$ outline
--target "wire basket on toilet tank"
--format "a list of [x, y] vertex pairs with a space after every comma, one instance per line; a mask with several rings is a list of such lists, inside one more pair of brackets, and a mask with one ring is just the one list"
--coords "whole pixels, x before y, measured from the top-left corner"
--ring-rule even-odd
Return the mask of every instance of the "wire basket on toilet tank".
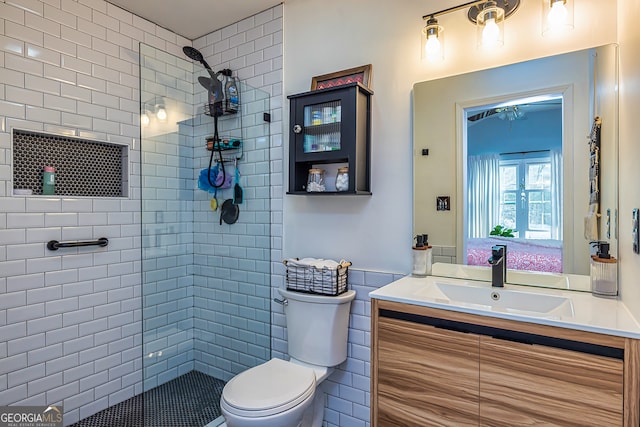
[[348, 291], [348, 268], [352, 263], [342, 260], [339, 262], [328, 260], [309, 258], [297, 259], [299, 258], [290, 258], [283, 261], [283, 263], [286, 267], [286, 283], [287, 289], [306, 293], [336, 296]]

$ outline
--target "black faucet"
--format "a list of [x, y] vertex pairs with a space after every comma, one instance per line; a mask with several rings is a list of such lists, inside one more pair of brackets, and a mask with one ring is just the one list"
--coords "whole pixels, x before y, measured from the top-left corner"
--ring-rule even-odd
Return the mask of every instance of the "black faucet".
[[492, 247], [492, 256], [487, 260], [492, 266], [492, 287], [503, 287], [506, 279], [506, 273], [507, 269], [506, 265], [507, 251], [507, 245], [496, 245]]

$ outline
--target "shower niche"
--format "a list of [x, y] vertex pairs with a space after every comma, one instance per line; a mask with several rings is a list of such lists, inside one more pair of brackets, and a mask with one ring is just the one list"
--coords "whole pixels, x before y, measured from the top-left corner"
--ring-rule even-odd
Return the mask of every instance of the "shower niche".
[[128, 197], [128, 146], [59, 135], [14, 129], [12, 137], [13, 171], [13, 195], [43, 196], [43, 167], [52, 165], [55, 169], [55, 194], [46, 196], [99, 197]]

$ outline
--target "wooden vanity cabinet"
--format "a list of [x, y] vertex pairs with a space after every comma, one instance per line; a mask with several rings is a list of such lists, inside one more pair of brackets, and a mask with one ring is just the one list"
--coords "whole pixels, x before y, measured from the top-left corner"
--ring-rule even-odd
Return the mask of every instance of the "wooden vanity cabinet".
[[638, 340], [436, 309], [372, 299], [371, 420], [371, 426], [528, 426], [613, 426], [636, 427], [640, 425], [640, 348]]

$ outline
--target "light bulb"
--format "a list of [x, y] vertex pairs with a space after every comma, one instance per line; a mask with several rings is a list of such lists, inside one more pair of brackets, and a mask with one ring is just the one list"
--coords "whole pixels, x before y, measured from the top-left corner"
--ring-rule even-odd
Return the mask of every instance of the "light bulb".
[[143, 126], [148, 126], [150, 122], [150, 120], [149, 116], [145, 113], [143, 114], [142, 114], [140, 118], [142, 127]]
[[435, 58], [439, 56], [441, 47], [441, 44], [436, 34], [430, 34], [427, 38], [425, 45], [425, 54], [427, 58]]
[[429, 61], [434, 61], [441, 60], [445, 57], [443, 56], [444, 42], [444, 33], [443, 35], [444, 28], [438, 25], [438, 20], [432, 16], [426, 21], [426, 26], [422, 29], [423, 39], [423, 50], [422, 55], [423, 59], [427, 59]]
[[499, 43], [500, 30], [494, 18], [490, 18], [485, 21], [485, 25], [482, 34], [482, 43], [484, 47], [496, 47]]
[[165, 108], [163, 107], [159, 107], [156, 114], [158, 120], [163, 121], [167, 119], [167, 113]]
[[567, 9], [563, 0], [559, 0], [553, 2], [550, 10], [547, 17], [550, 30], [556, 30], [561, 29], [565, 25], [567, 18], [568, 13]]

